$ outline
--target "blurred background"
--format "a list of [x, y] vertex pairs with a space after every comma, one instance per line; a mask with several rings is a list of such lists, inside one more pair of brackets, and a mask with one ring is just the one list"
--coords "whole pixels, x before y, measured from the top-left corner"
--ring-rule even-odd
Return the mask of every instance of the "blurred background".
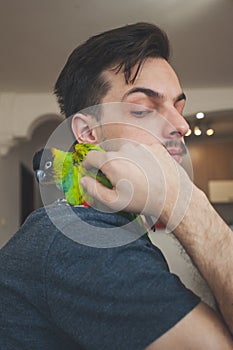
[[46, 1], [24, 0], [19, 1], [0, 1], [0, 41], [1, 45], [0, 68], [0, 190], [1, 197], [0, 208], [0, 240], [3, 244], [15, 231], [31, 211], [41, 205], [40, 196], [32, 171], [31, 162], [34, 152], [44, 146], [50, 135], [62, 120], [53, 93], [53, 86], [59, 73], [71, 51], [90, 36], [111, 28], [139, 21], [151, 22], [160, 26], [167, 32], [171, 42], [172, 55], [171, 62], [180, 78], [181, 84], [187, 96], [187, 106], [184, 114], [190, 124], [190, 134], [186, 139], [192, 160], [194, 171], [194, 182], [204, 190], [220, 213], [230, 225], [233, 220], [232, 211], [233, 193], [232, 185], [233, 173], [233, 48], [232, 42], [233, 28], [233, 0], [227, 0], [142, 0], [111, 1], [103, 0], [50, 0]]
[[[184, 113], [190, 124], [190, 134], [185, 137], [193, 164], [194, 174], [194, 181], [207, 195], [220, 214], [230, 226], [233, 222], [233, 47], [232, 43], [233, 27], [233, 0], [227, 0], [88, 0], [49, 0], [45, 1], [25, 0], [18, 1], [10, 0], [6, 1], [0, 0], [0, 182], [0, 243], [2, 247], [22, 223], [30, 212], [42, 205], [32, 169], [32, 158], [34, 153], [45, 145], [52, 132], [63, 121], [52, 92], [55, 81], [68, 56], [74, 48], [90, 36], [111, 28], [140, 21], [155, 23], [167, 32], [171, 42], [172, 54], [171, 62], [180, 78], [181, 84], [187, 96], [187, 106]], [[155, 238], [163, 247], [166, 253], [168, 243]], [[190, 275], [190, 270], [186, 270], [186, 275]], [[173, 265], [174, 253], [171, 258]], [[183, 260], [177, 264], [183, 264]]]

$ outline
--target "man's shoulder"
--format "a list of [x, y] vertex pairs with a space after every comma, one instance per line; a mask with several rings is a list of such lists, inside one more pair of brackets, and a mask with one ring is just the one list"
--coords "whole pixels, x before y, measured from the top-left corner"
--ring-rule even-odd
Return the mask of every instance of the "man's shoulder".
[[[13, 247], [24, 247], [23, 250], [27, 249], [33, 249], [33, 246], [37, 251], [40, 249], [48, 249], [58, 237], [63, 244], [68, 239], [74, 242], [82, 245], [102, 247], [112, 247], [127, 243], [136, 239], [141, 236], [135, 228], [137, 225], [130, 221], [130, 217], [116, 213], [101, 212], [93, 208], [89, 208], [81, 206], [71, 206], [66, 203], [61, 201], [37, 209], [30, 214], [22, 225], [5, 246], [6, 250]], [[121, 236], [123, 241], [117, 242]]]
[[52, 239], [57, 235], [57, 229], [53, 226], [45, 208], [43, 207], [38, 209], [37, 209], [30, 214], [29, 215], [21, 226], [9, 240], [1, 250], [1, 257], [10, 256], [16, 254], [16, 252], [18, 257], [22, 254], [30, 254], [30, 250], [34, 254], [40, 254], [42, 249], [46, 249], [49, 245]]

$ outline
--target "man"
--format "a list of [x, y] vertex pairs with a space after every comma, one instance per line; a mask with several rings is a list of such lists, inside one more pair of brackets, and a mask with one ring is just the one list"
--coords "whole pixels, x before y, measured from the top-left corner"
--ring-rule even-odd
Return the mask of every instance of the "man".
[[[164, 258], [159, 250], [153, 246], [145, 235], [125, 245], [108, 248], [97, 248], [80, 244], [64, 235], [61, 229], [73, 226], [73, 217], [64, 215], [65, 205], [55, 206], [46, 211], [42, 209], [32, 214], [23, 226], [2, 250], [0, 255], [1, 269], [0, 278], [1, 292], [0, 336], [2, 349], [153, 349], [233, 349], [233, 343], [225, 325], [198, 297], [184, 287], [178, 278], [170, 273]], [[91, 38], [72, 53], [58, 79], [55, 89], [62, 111], [68, 118], [73, 114], [71, 126], [77, 141], [98, 144], [107, 143], [111, 150], [111, 140], [128, 140], [139, 143], [134, 161], [143, 159], [143, 164], [151, 182], [150, 166], [155, 171], [152, 175], [159, 176], [153, 185], [161, 182], [159, 166], [155, 167], [149, 146], [140, 146], [141, 142], [148, 145], [157, 142], [152, 151], [159, 156], [160, 167], [164, 170], [165, 178], [170, 186], [175, 188], [178, 170], [186, 188], [190, 188], [190, 183], [163, 146], [159, 145], [158, 140], [165, 144], [175, 159], [179, 161], [182, 146], [181, 140], [189, 127], [182, 116], [185, 99], [176, 75], [168, 62], [169, 49], [166, 35], [154, 25], [141, 23], [116, 29]], [[105, 213], [89, 208], [77, 207], [72, 210], [82, 220], [75, 228], [88, 237], [93, 226], [98, 235], [117, 227], [117, 235], [127, 234], [128, 219], [116, 213]], [[145, 214], [154, 215], [155, 204], [151, 198], [145, 201], [144, 190], [139, 191], [130, 207], [139, 213], [143, 206]], [[138, 107], [123, 115], [106, 113], [104, 106], [112, 103]], [[164, 196], [165, 208], [160, 215], [162, 219], [169, 222], [171, 207], [178, 193], [170, 188], [168, 198]], [[108, 203], [113, 206], [129, 204], [128, 189], [124, 184], [117, 189], [123, 190], [118, 202]], [[99, 103], [104, 104], [99, 115], [88, 114], [88, 107]], [[135, 152], [134, 145], [123, 145], [123, 157], [130, 158]], [[134, 165], [132, 170], [144, 189], [145, 179]], [[83, 179], [92, 194], [98, 195], [89, 179]], [[105, 164], [103, 168], [115, 187], [114, 171], [108, 172]], [[52, 224], [50, 216], [60, 222], [60, 231]], [[162, 122], [158, 132], [156, 123], [158, 114], [162, 116]], [[169, 147], [171, 139], [176, 142], [176, 152]], [[94, 151], [87, 160], [86, 166], [93, 162]], [[177, 223], [177, 216], [170, 221], [172, 227]], [[97, 156], [98, 168], [102, 164]]]

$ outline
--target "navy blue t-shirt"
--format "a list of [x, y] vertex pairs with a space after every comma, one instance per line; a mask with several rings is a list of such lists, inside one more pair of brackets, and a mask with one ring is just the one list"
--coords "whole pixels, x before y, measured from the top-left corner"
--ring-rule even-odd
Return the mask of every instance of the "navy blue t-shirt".
[[75, 349], [142, 350], [176, 324], [199, 303], [200, 299], [184, 286], [176, 275], [170, 273], [166, 262], [160, 250], [151, 243], [147, 236], [137, 232], [138, 225], [130, 225], [129, 218], [117, 214], [100, 212], [91, 208], [77, 207], [71, 208], [62, 204], [50, 206], [47, 210], [43, 208], [33, 212], [16, 234], [0, 251], [0, 350], [71, 350]]

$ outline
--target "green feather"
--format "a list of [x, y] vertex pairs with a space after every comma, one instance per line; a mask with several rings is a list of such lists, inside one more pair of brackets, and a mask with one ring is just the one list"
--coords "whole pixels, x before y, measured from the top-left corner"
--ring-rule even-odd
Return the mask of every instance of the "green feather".
[[83, 176], [88, 175], [100, 182], [105, 186], [109, 188], [113, 188], [110, 182], [105, 176], [102, 172], [97, 169], [93, 168], [87, 171], [82, 165], [82, 162], [90, 150], [95, 150], [103, 152], [105, 151], [102, 148], [96, 145], [88, 144], [76, 144], [73, 152], [65, 152], [61, 150], [54, 148], [51, 149], [53, 156], [53, 175], [54, 181], [58, 188], [62, 190], [68, 203], [72, 205], [80, 205], [87, 201], [91, 204], [93, 201], [89, 195], [85, 192], [84, 188], [80, 185], [80, 180]]

